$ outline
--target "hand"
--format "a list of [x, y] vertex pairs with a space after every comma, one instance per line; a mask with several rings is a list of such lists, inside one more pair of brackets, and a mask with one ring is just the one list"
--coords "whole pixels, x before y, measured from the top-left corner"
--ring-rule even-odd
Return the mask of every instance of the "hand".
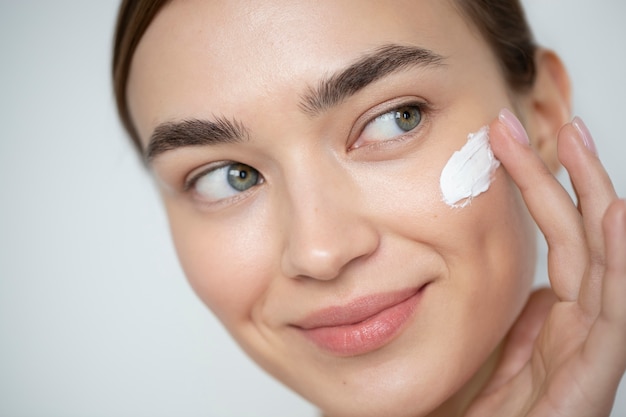
[[609, 177], [596, 155], [593, 140], [579, 118], [565, 125], [558, 134], [558, 157], [570, 175], [578, 200], [577, 206], [528, 144], [523, 128], [510, 112], [503, 111], [499, 120], [492, 122], [490, 135], [493, 151], [521, 191], [525, 203], [548, 243], [548, 273], [552, 289], [535, 292], [508, 337], [500, 363], [491, 380], [468, 409], [467, 416], [590, 417], [606, 417], [610, 414], [617, 388], [626, 368], [626, 201], [618, 199]]

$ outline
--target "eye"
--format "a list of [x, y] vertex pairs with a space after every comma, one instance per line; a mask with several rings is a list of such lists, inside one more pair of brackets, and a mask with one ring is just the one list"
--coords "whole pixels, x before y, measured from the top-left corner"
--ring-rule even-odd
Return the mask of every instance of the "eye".
[[357, 148], [372, 142], [382, 142], [393, 139], [413, 130], [421, 124], [422, 116], [422, 108], [418, 105], [406, 105], [389, 111], [378, 116], [367, 124], [363, 130], [357, 142], [353, 147]]
[[259, 172], [251, 166], [240, 163], [230, 163], [220, 167], [214, 168], [204, 172], [192, 178], [188, 183], [186, 189], [193, 189], [195, 193], [204, 200], [208, 202], [215, 202], [232, 197], [246, 191], [262, 182], [262, 178]]

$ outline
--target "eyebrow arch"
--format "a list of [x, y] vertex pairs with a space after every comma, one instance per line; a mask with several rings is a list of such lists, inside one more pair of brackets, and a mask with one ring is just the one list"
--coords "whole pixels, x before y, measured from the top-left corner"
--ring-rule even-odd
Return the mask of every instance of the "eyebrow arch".
[[311, 116], [316, 116], [345, 100], [370, 84], [389, 74], [400, 71], [413, 66], [427, 67], [444, 65], [445, 57], [425, 48], [395, 44], [388, 44], [380, 47], [362, 57], [344, 69], [321, 80], [315, 88], [310, 88], [301, 99], [300, 107], [303, 112]]
[[218, 116], [214, 121], [195, 119], [188, 119], [178, 122], [166, 122], [157, 126], [152, 134], [144, 154], [144, 158], [147, 164], [153, 161], [155, 157], [167, 151], [182, 147], [195, 146], [211, 145], [223, 143], [236, 143], [246, 141], [249, 137], [249, 133], [242, 123], [235, 120], [229, 120]]

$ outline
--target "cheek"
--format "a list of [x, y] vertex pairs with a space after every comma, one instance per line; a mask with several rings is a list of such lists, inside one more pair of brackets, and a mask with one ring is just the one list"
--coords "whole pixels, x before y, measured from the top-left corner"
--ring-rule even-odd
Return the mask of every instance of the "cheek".
[[[535, 260], [535, 228], [518, 191], [502, 167], [498, 169], [490, 188], [475, 198], [465, 208], [452, 208], [443, 201], [439, 185], [439, 174], [447, 158], [438, 157], [427, 165], [422, 165], [423, 170], [406, 166], [403, 175], [399, 169], [395, 174], [399, 186], [389, 187], [384, 197], [372, 204], [382, 207], [378, 221], [395, 233], [424, 247], [431, 248], [434, 254], [446, 267], [447, 273], [432, 289], [434, 317], [445, 317], [445, 326], [453, 326], [459, 346], [474, 346], [479, 356], [491, 349], [506, 332], [521, 310], [528, 296], [533, 281]], [[476, 344], [475, 340], [483, 340], [484, 344]]]
[[491, 189], [474, 200], [470, 206], [455, 211], [458, 232], [455, 239], [449, 239], [444, 250], [448, 251], [447, 260], [450, 270], [450, 277], [447, 288], [458, 303], [455, 307], [458, 321], [455, 326], [464, 339], [471, 342], [466, 344], [477, 358], [481, 358], [503, 339], [521, 312], [528, 298], [533, 283], [535, 263], [535, 228], [517, 190], [512, 184], [504, 170], [500, 169]]
[[233, 331], [235, 326], [249, 320], [251, 312], [255, 305], [263, 302], [264, 295], [271, 282], [272, 271], [267, 262], [268, 258], [267, 231], [258, 221], [253, 221], [245, 216], [240, 219], [217, 220], [196, 210], [186, 210], [173, 204], [166, 204], [172, 236], [181, 265], [192, 288], [201, 299], [229, 330]]
[[490, 190], [481, 197], [477, 197], [468, 208], [468, 213], [458, 213], [459, 230], [458, 239], [449, 244], [449, 264], [453, 270], [466, 270], [459, 285], [469, 296], [471, 307], [481, 314], [489, 315], [498, 312], [511, 320], [517, 316], [526, 300], [534, 276], [535, 254], [535, 231], [531, 218], [522, 202], [518, 192], [504, 171], [500, 170]]
[[[505, 291], [525, 297], [525, 291], [519, 291], [528, 287], [534, 275], [535, 253], [535, 227], [517, 189], [504, 169], [500, 167], [496, 172], [493, 182], [487, 191], [474, 198], [466, 207], [450, 207], [444, 201], [438, 184], [440, 168], [430, 169], [431, 174], [423, 179], [419, 193], [404, 194], [403, 204], [392, 208], [397, 227], [402, 227], [413, 240], [420, 241], [433, 248], [443, 259], [452, 275], [462, 277], [469, 292], [480, 292], [482, 300], [491, 291]], [[389, 200], [402, 201], [398, 198]]]
[[505, 333], [518, 315], [526, 302], [534, 276], [535, 254], [535, 227], [518, 191], [504, 170], [500, 167], [489, 190], [474, 199], [467, 207], [442, 209], [443, 214], [434, 219], [430, 232], [433, 245], [444, 259], [449, 271], [448, 280], [443, 284], [449, 292], [447, 296], [455, 297], [461, 326], [468, 330], [468, 337], [480, 335], [497, 340]]

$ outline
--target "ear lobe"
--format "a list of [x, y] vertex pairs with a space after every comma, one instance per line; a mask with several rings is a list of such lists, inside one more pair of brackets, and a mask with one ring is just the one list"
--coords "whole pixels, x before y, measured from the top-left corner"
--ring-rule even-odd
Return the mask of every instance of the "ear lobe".
[[561, 127], [571, 119], [571, 90], [569, 76], [560, 58], [552, 51], [545, 49], [538, 49], [536, 57], [537, 74], [535, 83], [528, 94], [524, 98], [524, 117], [531, 142], [531, 144], [537, 151], [550, 170], [554, 173], [560, 168], [557, 153], [557, 134]]

